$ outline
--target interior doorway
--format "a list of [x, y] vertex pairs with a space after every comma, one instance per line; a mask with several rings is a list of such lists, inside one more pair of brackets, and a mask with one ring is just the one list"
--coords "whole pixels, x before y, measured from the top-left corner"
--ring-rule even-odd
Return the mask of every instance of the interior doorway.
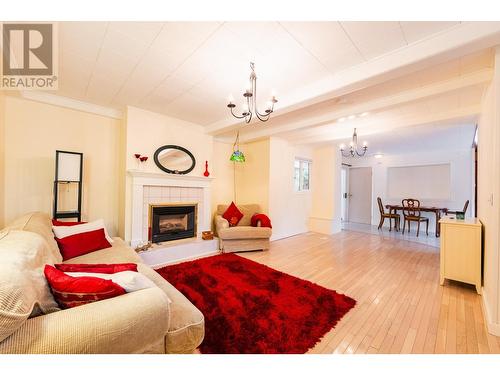
[[346, 166], [342, 166], [341, 171], [341, 221], [343, 222], [347, 222], [348, 220], [348, 174], [349, 170]]
[[357, 167], [349, 169], [348, 177], [347, 212], [348, 221], [354, 223], [371, 224], [372, 208], [372, 167]]

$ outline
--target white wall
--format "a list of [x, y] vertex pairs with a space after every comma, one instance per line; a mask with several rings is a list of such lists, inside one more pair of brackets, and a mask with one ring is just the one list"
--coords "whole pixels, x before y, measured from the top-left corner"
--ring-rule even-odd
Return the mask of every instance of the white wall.
[[312, 159], [312, 150], [307, 147], [300, 147], [292, 145], [287, 141], [273, 136], [270, 140], [270, 158], [269, 199], [269, 212], [273, 225], [273, 233], [272, 240], [283, 238], [306, 232], [308, 231], [308, 222], [310, 214], [311, 204], [311, 191], [295, 192], [293, 187], [294, 165], [295, 158], [299, 158]]
[[[372, 225], [378, 225], [380, 218], [377, 200], [380, 196], [384, 205], [390, 203], [401, 204], [401, 199], [388, 196], [388, 168], [393, 167], [425, 165], [442, 164], [450, 164], [450, 194], [449, 199], [422, 199], [418, 196], [413, 197], [421, 200], [421, 204], [426, 206], [443, 207], [451, 209], [462, 209], [466, 200], [470, 200], [470, 204], [467, 212], [467, 216], [471, 216], [474, 210], [473, 203], [473, 179], [472, 168], [473, 162], [471, 150], [462, 150], [452, 151], [449, 150], [445, 151], [440, 151], [421, 153], [408, 153], [397, 155], [385, 155], [380, 159], [376, 159], [371, 157], [356, 159], [344, 159], [344, 162], [357, 167], [363, 166], [372, 168]], [[429, 232], [434, 233], [435, 225], [435, 215], [431, 213], [422, 214], [430, 218], [429, 227]], [[389, 223], [387, 219], [384, 225], [388, 227]]]
[[485, 312], [485, 317], [489, 332], [500, 336], [500, 274], [499, 239], [500, 207], [499, 203], [500, 195], [500, 157], [499, 152], [500, 142], [500, 51], [497, 47], [495, 57], [494, 78], [483, 98], [481, 115], [479, 119], [478, 130], [478, 216], [483, 225], [484, 245], [483, 254], [483, 304]]

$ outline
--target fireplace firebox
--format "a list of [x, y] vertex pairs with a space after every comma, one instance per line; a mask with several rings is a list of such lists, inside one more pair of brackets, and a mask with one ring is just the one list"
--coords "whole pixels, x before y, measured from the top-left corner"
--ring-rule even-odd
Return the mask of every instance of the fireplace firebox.
[[177, 204], [151, 204], [149, 212], [149, 240], [154, 243], [164, 242], [169, 241], [194, 237], [197, 235], [197, 203], [192, 204], [188, 203]]

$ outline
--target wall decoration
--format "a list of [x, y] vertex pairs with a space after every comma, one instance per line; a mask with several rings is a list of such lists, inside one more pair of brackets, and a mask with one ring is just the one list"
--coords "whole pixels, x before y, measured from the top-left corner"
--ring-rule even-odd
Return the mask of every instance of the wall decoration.
[[206, 161], [205, 164], [205, 170], [204, 175], [205, 177], [209, 177], [210, 174], [208, 170], [208, 161]]
[[[79, 221], [81, 221], [83, 170], [83, 153], [56, 150], [55, 167], [53, 210], [53, 219], [68, 218], [75, 218]], [[64, 190], [60, 189], [65, 186]]]
[[191, 152], [183, 147], [176, 145], [166, 145], [157, 149], [154, 155], [155, 164], [164, 172], [174, 174], [187, 174], [193, 170], [196, 164], [195, 158]]

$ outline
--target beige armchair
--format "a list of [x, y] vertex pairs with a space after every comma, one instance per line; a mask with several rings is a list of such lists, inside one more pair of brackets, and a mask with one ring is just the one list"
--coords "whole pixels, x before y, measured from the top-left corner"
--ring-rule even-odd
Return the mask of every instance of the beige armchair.
[[215, 217], [215, 225], [216, 233], [219, 238], [219, 247], [222, 252], [237, 252], [244, 251], [265, 250], [269, 249], [270, 238], [272, 234], [271, 228], [263, 227], [251, 227], [251, 217], [257, 213], [262, 213], [258, 204], [251, 204], [249, 205], [237, 205], [238, 208], [244, 215], [236, 227], [230, 227], [228, 221], [222, 217], [228, 206], [229, 205], [218, 205]]

